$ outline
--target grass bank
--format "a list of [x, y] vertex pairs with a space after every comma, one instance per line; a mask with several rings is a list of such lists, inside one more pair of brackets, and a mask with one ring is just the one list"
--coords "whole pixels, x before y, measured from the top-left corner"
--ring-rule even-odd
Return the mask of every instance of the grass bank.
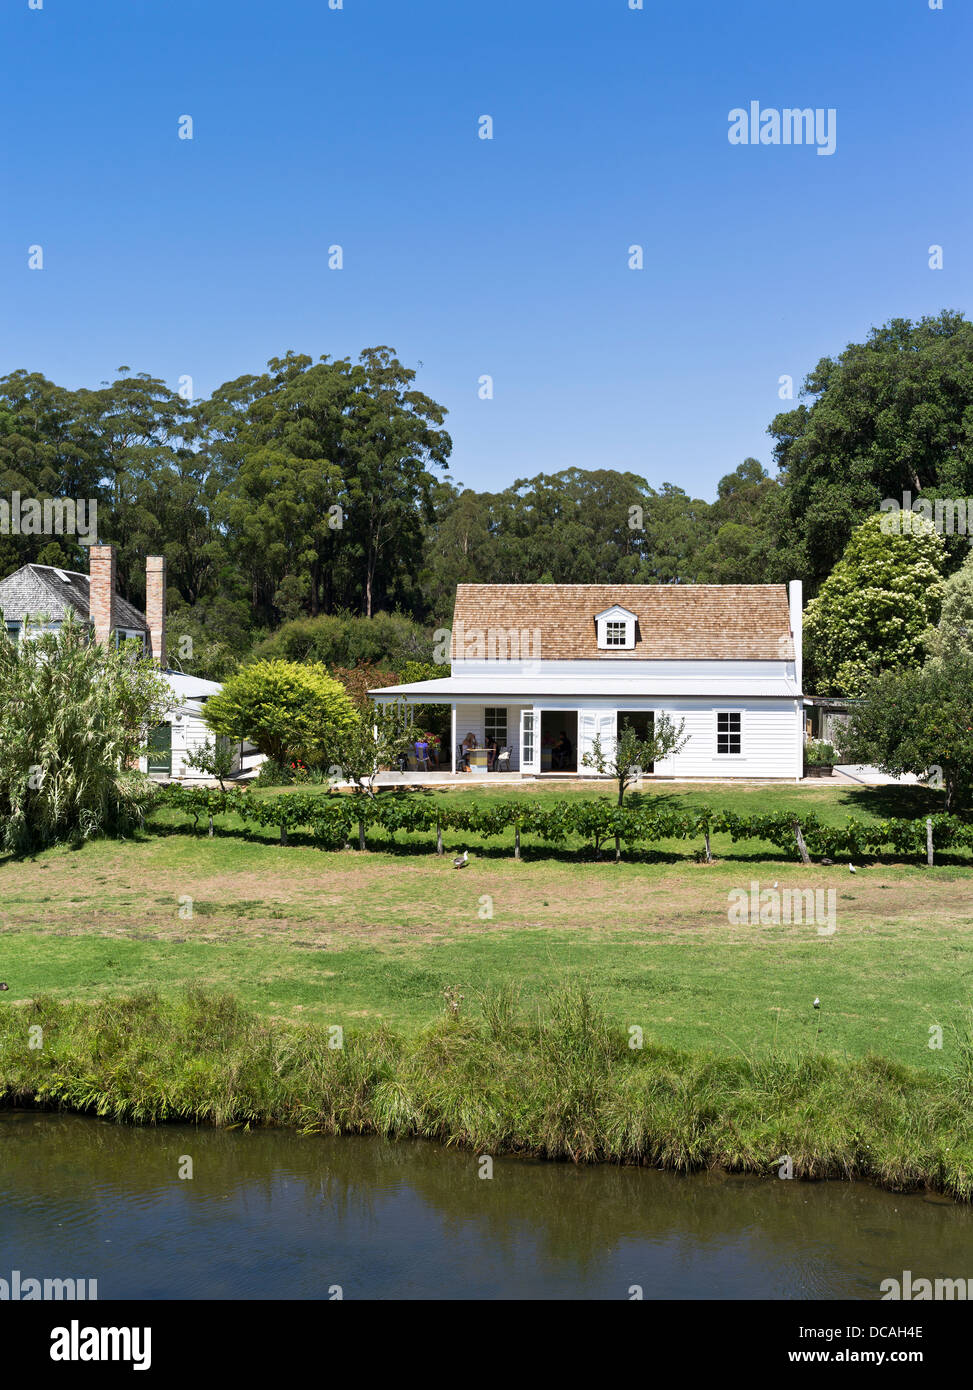
[[[226, 994], [192, 990], [167, 998], [144, 992], [87, 1006], [45, 998], [0, 1011], [0, 1094], [7, 1105], [41, 1104], [135, 1122], [177, 1120], [220, 1125], [283, 1125], [325, 1133], [375, 1133], [391, 1138], [421, 1137], [482, 1152], [517, 1152], [555, 1160], [629, 1162], [682, 1171], [715, 1168], [772, 1175], [788, 1155], [796, 1178], [860, 1178], [897, 1190], [925, 1186], [965, 1200], [973, 1199], [973, 1139], [968, 1121], [973, 1095], [973, 1044], [968, 1033], [949, 1070], [926, 1074], [877, 1058], [687, 1053], [645, 1040], [640, 1050], [578, 990], [555, 995], [544, 1011], [522, 1011], [508, 989], [487, 993], [412, 1035], [381, 1028], [345, 1033], [341, 1048], [321, 1025], [271, 1024]], [[42, 1047], [30, 1047], [30, 1027], [43, 1029]]]

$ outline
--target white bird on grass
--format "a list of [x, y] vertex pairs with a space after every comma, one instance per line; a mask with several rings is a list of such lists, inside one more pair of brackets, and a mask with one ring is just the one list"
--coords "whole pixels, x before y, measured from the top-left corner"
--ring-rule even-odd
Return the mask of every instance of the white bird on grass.
[[819, 997], [816, 996], [813, 1002], [813, 1009], [820, 1009], [820, 1002]]
[[467, 866], [468, 860], [468, 853], [464, 850], [462, 854], [454, 859], [452, 862], [455, 869], [460, 869]]
[[853, 864], [849, 863], [849, 869], [850, 873], [855, 874], [857, 872]]

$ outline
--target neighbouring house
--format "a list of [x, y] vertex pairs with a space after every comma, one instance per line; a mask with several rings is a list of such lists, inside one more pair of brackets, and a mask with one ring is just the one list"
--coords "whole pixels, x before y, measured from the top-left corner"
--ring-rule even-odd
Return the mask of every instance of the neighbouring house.
[[185, 758], [212, 737], [202, 717], [205, 700], [222, 689], [219, 684], [187, 675], [167, 667], [165, 605], [166, 570], [164, 557], [151, 556], [146, 559], [146, 614], [140, 612], [116, 592], [116, 556], [112, 546], [94, 545], [89, 552], [90, 575], [29, 563], [0, 581], [0, 610], [7, 631], [17, 642], [35, 632], [58, 629], [70, 612], [91, 628], [95, 642], [116, 644], [125, 639], [136, 639], [160, 667], [173, 695], [172, 704], [161, 724], [147, 734], [148, 755], [139, 766], [157, 779], [194, 780], [202, 775], [185, 766]]
[[375, 704], [448, 704], [451, 708], [452, 758], [442, 763], [456, 772], [462, 760], [461, 744], [471, 732], [481, 748], [490, 738], [510, 751], [509, 769], [531, 776], [549, 773], [590, 774], [581, 761], [597, 736], [609, 747], [623, 724], [630, 724], [644, 736], [663, 712], [677, 725], [683, 719], [688, 740], [682, 751], [645, 772], [670, 778], [803, 778], [804, 724], [802, 682], [802, 585], [797, 580], [788, 585], [743, 585], [459, 584], [451, 636], [451, 676], [369, 691]]

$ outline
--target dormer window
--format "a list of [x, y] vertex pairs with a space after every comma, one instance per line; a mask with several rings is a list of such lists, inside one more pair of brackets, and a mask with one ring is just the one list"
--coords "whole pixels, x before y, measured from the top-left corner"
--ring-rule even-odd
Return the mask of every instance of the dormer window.
[[595, 619], [597, 630], [597, 643], [599, 650], [614, 651], [635, 649], [637, 616], [619, 605], [615, 606], [597, 615]]

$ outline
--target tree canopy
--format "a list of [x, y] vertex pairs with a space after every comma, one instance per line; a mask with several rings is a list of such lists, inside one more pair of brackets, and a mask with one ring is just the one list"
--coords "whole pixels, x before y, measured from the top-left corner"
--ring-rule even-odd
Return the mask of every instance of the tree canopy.
[[[119, 592], [139, 607], [144, 601], [144, 556], [164, 550], [168, 561], [169, 646], [174, 661], [191, 674], [223, 680], [246, 655], [399, 668], [403, 660], [430, 660], [432, 629], [448, 624], [459, 582], [764, 583], [803, 578], [808, 598], [816, 597], [857, 528], [885, 501], [973, 498], [973, 324], [954, 310], [918, 320], [894, 318], [808, 372], [799, 403], [770, 422], [778, 475], [748, 457], [720, 479], [713, 500], [696, 497], [677, 484], [602, 465], [536, 473], [495, 492], [470, 490], [445, 472], [453, 451], [443, 406], [416, 388], [416, 371], [385, 346], [364, 349], [356, 359], [286, 352], [259, 371], [222, 384], [206, 399], [189, 400], [157, 378], [121, 366], [114, 381], [73, 391], [25, 369], [0, 377], [0, 495], [97, 501], [99, 540], [117, 547]], [[0, 575], [31, 560], [86, 571], [86, 551], [76, 534], [33, 535], [0, 533]], [[945, 535], [942, 575], [956, 571], [969, 551], [966, 534]], [[364, 636], [370, 622], [381, 640]]]
[[[811, 400], [777, 416], [770, 426], [783, 490], [780, 547], [786, 567], [816, 591], [836, 563], [856, 524], [878, 509], [883, 499], [902, 499], [903, 495], [958, 498], [973, 497], [973, 325], [959, 312], [947, 311], [914, 322], [898, 317], [873, 330], [864, 343], [848, 345], [838, 357], [823, 357], [805, 379], [802, 393]], [[962, 537], [950, 541], [951, 567], [958, 565], [966, 547]]]

